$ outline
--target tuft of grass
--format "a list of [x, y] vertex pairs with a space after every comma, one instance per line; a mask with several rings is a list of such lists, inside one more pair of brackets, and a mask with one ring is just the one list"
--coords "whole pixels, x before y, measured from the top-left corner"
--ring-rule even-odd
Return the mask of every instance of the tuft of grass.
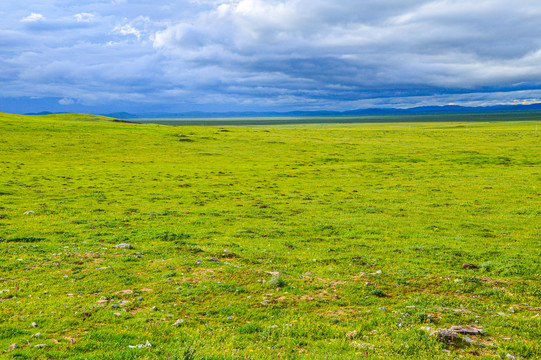
[[269, 281], [268, 280], [268, 284], [269, 288], [281, 288], [285, 286], [286, 286], [286, 282], [283, 278], [281, 274], [277, 274], [279, 275], [273, 275]]
[[380, 289], [375, 289], [371, 291], [371, 295], [378, 297], [383, 298], [387, 296], [384, 291], [383, 291]]

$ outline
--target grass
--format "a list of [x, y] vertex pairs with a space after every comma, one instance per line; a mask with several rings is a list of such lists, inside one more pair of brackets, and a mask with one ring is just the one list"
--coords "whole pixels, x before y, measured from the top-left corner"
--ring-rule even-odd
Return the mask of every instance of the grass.
[[[311, 124], [243, 127], [239, 126], [175, 127], [113, 123], [110, 119], [77, 114], [30, 117], [0, 114], [0, 356], [10, 359], [278, 359], [500, 358], [535, 359], [541, 357], [541, 134], [532, 130], [539, 121], [469, 123], [465, 117], [449, 123]], [[429, 330], [456, 325], [482, 326], [486, 335], [473, 335], [450, 342], [438, 340]], [[120, 243], [130, 243], [133, 249], [113, 248]], [[19, 348], [8, 351], [15, 342]]]

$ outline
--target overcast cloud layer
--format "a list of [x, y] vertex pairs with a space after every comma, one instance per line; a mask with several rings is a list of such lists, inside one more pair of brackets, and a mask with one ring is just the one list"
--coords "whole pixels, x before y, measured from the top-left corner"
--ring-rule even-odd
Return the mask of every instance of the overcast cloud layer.
[[439, 0], [183, 0], [158, 2], [147, 0], [27, 0], [0, 2], [0, 111], [26, 112], [43, 110], [66, 111], [89, 109], [96, 111], [282, 110], [305, 109], [345, 110], [364, 107], [402, 107], [454, 103], [466, 105], [486, 105], [500, 103], [531, 103], [541, 98], [541, 3], [537, 0]]

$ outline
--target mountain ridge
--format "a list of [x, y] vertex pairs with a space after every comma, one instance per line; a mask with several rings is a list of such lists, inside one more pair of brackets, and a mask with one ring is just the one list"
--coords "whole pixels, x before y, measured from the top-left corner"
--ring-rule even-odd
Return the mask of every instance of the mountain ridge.
[[[246, 111], [212, 112], [193, 111], [183, 112], [155, 112], [139, 113], [135, 114], [127, 112], [118, 112], [98, 114], [104, 116], [123, 120], [146, 119], [174, 119], [237, 118], [282, 117], [317, 117], [340, 116], [344, 117], [353, 116], [417, 115], [440, 114], [496, 112], [511, 112], [534, 111], [541, 110], [541, 103], [535, 103], [526, 105], [521, 104], [517, 105], [498, 105], [479, 107], [471, 107], [456, 105], [430, 106], [421, 106], [409, 108], [372, 108], [358, 109], [343, 111], [331, 111], [325, 110], [317, 111], [302, 111], [302, 110], [282, 112], [276, 111]], [[43, 115], [60, 114], [44, 111], [39, 113], [29, 113], [23, 115]]]
[[167, 118], [171, 119], [194, 118], [226, 118], [271, 117], [314, 117], [337, 116], [364, 116], [387, 115], [407, 115], [469, 113], [508, 111], [526, 111], [541, 110], [541, 102], [529, 105], [500, 105], [484, 107], [467, 107], [456, 105], [414, 107], [405, 109], [393, 108], [375, 108], [359, 109], [344, 111], [300, 111], [278, 112], [274, 111], [262, 112], [248, 111], [226, 112], [204, 112], [196, 111], [172, 113], [160, 112], [135, 114], [125, 113], [119, 113], [104, 114], [102, 115], [122, 119], [163, 119]]

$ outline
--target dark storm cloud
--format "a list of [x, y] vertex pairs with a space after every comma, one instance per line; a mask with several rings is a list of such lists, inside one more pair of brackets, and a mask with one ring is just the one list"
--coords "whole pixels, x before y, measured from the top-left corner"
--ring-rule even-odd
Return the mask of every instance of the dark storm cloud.
[[363, 106], [408, 106], [455, 102], [471, 105], [533, 101], [541, 97], [541, 29], [538, 25], [541, 7], [538, 1], [520, 0], [513, 2], [494, 0], [467, 1], [399, 0], [337, 1], [323, 0], [191, 0], [155, 3], [147, 0], [77, 1], [66, 2], [32, 0], [20, 4], [12, 2], [0, 4], [0, 14], [5, 20], [0, 27], [0, 77], [3, 85], [0, 91], [1, 97], [55, 97], [64, 105], [85, 104], [98, 106], [119, 101], [132, 101], [140, 104], [177, 106], [181, 109], [200, 104], [217, 108], [227, 105], [240, 107], [348, 109]]

